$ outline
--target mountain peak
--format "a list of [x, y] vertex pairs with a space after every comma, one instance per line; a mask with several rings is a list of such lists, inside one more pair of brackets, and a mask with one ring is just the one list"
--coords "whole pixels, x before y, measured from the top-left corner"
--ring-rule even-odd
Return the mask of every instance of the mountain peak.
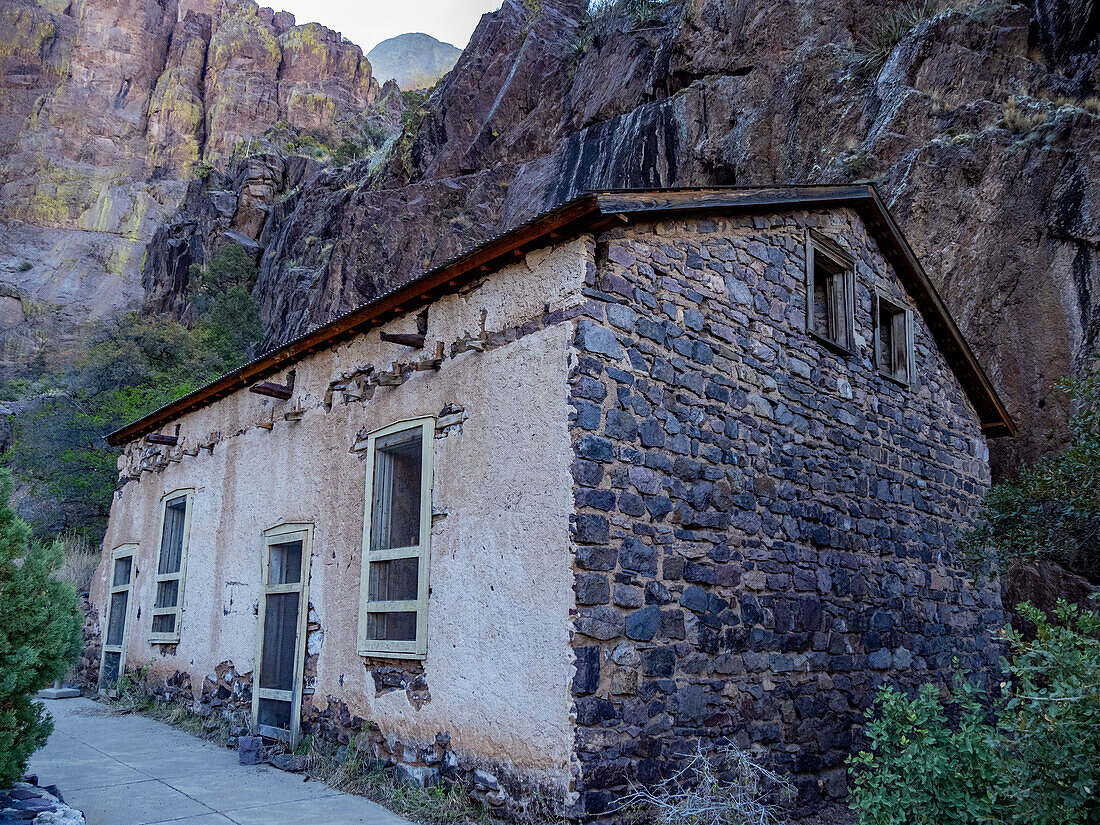
[[395, 79], [402, 90], [429, 88], [454, 66], [462, 50], [422, 32], [414, 32], [399, 35], [381, 42], [368, 53], [367, 57], [371, 64], [374, 76], [381, 81]]

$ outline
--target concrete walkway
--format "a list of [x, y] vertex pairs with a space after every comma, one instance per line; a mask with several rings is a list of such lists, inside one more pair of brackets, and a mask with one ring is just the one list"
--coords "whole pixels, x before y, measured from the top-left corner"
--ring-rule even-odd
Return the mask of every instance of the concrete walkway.
[[203, 741], [170, 726], [136, 715], [110, 715], [94, 701], [79, 698], [45, 702], [56, 723], [47, 746], [33, 757], [28, 770], [38, 775], [41, 784], [56, 784], [69, 804], [85, 813], [88, 825], [142, 825], [171, 822], [180, 825], [283, 825], [288, 822], [322, 825], [411, 825], [408, 821], [362, 797], [340, 793], [323, 784], [267, 766], [239, 766], [236, 753]]

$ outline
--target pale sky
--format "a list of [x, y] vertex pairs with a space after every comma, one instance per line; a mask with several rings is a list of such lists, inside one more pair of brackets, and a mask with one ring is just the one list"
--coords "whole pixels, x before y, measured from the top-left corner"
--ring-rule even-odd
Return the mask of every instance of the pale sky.
[[405, 32], [424, 32], [461, 49], [465, 47], [482, 14], [499, 8], [502, 0], [261, 0], [261, 4], [293, 13], [297, 23], [316, 22], [339, 32], [367, 52], [381, 41]]

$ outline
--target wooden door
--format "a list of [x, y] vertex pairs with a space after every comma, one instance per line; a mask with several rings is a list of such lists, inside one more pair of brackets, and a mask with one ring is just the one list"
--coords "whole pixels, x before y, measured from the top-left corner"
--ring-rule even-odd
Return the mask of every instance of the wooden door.
[[284, 525], [265, 532], [262, 565], [262, 591], [260, 600], [257, 655], [253, 689], [253, 719], [261, 735], [295, 744], [298, 738], [304, 669], [305, 635], [308, 610], [308, 583], [312, 538], [312, 525]]
[[119, 679], [125, 674], [125, 654], [129, 628], [129, 615], [131, 611], [131, 594], [134, 575], [134, 560], [137, 549], [135, 545], [122, 545], [112, 552], [106, 628], [102, 652], [99, 680], [100, 693], [113, 696], [117, 695]]

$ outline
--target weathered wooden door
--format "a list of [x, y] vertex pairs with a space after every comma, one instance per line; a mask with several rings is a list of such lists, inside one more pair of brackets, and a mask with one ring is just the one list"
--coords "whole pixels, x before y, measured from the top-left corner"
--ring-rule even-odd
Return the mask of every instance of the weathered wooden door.
[[119, 680], [124, 673], [126, 644], [128, 636], [129, 617], [136, 545], [122, 545], [112, 552], [106, 631], [104, 638], [99, 679], [99, 692], [112, 696], [117, 695]]
[[312, 525], [294, 524], [273, 528], [265, 533], [262, 566], [262, 591], [259, 608], [258, 645], [253, 690], [253, 719], [261, 735], [296, 743], [298, 738], [303, 677], [306, 627], [308, 610], [308, 583], [312, 538]]

